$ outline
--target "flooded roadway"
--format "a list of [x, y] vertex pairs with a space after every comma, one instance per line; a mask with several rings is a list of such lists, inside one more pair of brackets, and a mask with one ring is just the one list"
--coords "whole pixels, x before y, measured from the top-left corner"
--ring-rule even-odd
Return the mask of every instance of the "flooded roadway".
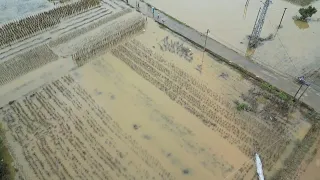
[[[298, 14], [300, 6], [294, 5], [285, 1], [279, 0], [274, 2], [270, 5], [262, 32], [261, 37], [265, 37], [271, 34], [275, 34], [277, 28], [284, 10], [284, 8], [288, 8], [282, 22], [282, 27], [278, 32], [274, 40], [266, 42], [255, 51], [251, 58], [255, 61], [283, 75], [294, 77], [304, 74], [313, 72], [319, 65], [317, 59], [320, 55], [318, 50], [320, 46], [319, 42], [320, 22], [312, 21], [307, 24], [303, 24], [299, 22], [295, 22], [292, 17]], [[251, 34], [254, 23], [260, 6], [262, 6], [262, 2], [258, 1], [250, 1], [246, 14], [244, 12], [244, 7], [247, 0], [227, 0], [223, 1], [213, 0], [190, 1], [176, 0], [172, 1], [166, 0], [146, 0], [151, 4], [201, 32], [206, 32], [207, 29], [210, 29], [210, 36], [225, 45], [244, 55], [246, 54], [247, 45], [248, 41], [246, 37]], [[311, 17], [316, 21], [320, 16], [320, 12]], [[320, 7], [320, 2], [315, 2], [312, 5], [319, 9]]]

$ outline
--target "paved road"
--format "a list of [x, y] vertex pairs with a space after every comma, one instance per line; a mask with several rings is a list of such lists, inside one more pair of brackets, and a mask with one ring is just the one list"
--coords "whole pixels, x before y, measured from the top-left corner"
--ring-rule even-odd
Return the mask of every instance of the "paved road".
[[[226, 59], [239, 66], [254, 74], [260, 78], [285, 92], [294, 96], [299, 87], [299, 85], [295, 83], [290, 79], [286, 78], [255, 63], [251, 60], [241, 55], [211, 38], [208, 38], [206, 48], [208, 51], [214, 54], [218, 57]], [[194, 29], [183, 24], [167, 16], [159, 11], [155, 10], [155, 17], [156, 21], [159, 13], [160, 21], [164, 20], [164, 25], [168, 28], [193, 42], [198, 45], [203, 47], [204, 45], [205, 37], [204, 33], [200, 33]], [[320, 112], [320, 93], [310, 87], [301, 99], [304, 102], [315, 109], [316, 111]], [[142, 2], [139, 2], [139, 11], [145, 15], [153, 17], [152, 11], [150, 7], [146, 4]], [[136, 0], [129, 0], [129, 4], [134, 7], [136, 7]]]

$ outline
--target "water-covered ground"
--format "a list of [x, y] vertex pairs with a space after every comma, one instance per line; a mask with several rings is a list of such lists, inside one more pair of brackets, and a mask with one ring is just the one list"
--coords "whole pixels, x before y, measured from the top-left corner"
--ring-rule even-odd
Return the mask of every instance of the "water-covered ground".
[[[301, 23], [293, 21], [292, 17], [298, 15], [298, 11], [301, 6], [295, 5], [283, 0], [274, 0], [269, 8], [262, 32], [262, 37], [265, 37], [272, 33], [275, 34], [276, 29], [279, 24], [284, 8], [288, 8], [282, 22], [283, 27], [278, 32], [274, 40], [266, 42], [255, 51], [252, 56], [253, 60], [282, 74], [294, 77], [311, 72], [319, 68], [320, 64], [319, 58], [320, 54], [319, 48], [320, 46], [320, 21], [316, 21], [320, 16], [320, 12], [318, 12], [313, 16], [314, 21], [307, 23]], [[210, 29], [210, 36], [229, 47], [244, 55], [246, 54], [248, 41], [246, 36], [251, 34], [252, 30], [259, 8], [265, 0], [259, 1], [255, 0], [251, 0], [244, 16], [246, 0], [151, 0], [147, 0], [147, 2], [162, 10], [181, 21], [202, 32], [206, 32], [207, 29]], [[320, 11], [320, 5], [320, 1], [316, 1], [313, 5]]]
[[4, 24], [5, 22], [15, 20], [13, 19], [18, 19], [25, 16], [37, 13], [38, 11], [42, 11], [45, 9], [52, 8], [53, 6], [54, 5], [46, 0], [0, 0], [0, 24]]

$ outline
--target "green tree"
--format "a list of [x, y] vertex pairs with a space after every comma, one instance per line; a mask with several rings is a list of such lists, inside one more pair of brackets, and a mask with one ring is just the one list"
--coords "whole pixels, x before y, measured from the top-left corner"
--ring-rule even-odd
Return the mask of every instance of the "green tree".
[[310, 17], [317, 12], [317, 9], [314, 7], [310, 6], [306, 8], [301, 8], [300, 7], [299, 12], [301, 16], [299, 19], [303, 21], [306, 21], [308, 17]]

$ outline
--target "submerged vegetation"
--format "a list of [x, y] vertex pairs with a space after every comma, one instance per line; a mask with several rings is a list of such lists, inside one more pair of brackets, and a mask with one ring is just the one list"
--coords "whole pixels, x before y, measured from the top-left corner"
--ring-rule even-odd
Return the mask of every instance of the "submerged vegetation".
[[4, 133], [2, 128], [0, 124], [0, 180], [13, 180], [14, 178], [14, 169], [11, 165], [13, 160], [6, 146], [5, 147], [4, 138]]
[[286, 0], [289, 2], [293, 4], [301, 6], [305, 6], [309, 5], [316, 0]]
[[[256, 48], [259, 46], [264, 45], [262, 44], [266, 41], [270, 41], [273, 40], [275, 36], [273, 35], [275, 34], [270, 33], [272, 34], [270, 34], [266, 37], [264, 38], [260, 37], [256, 39], [256, 40], [249, 43], [249, 48], [255, 49]], [[251, 38], [255, 38], [250, 35], [247, 36], [247, 37], [250, 42]]]
[[280, 90], [279, 90], [273, 86], [268, 83], [264, 82], [262, 82], [260, 86], [263, 89], [273, 94], [279, 98], [280, 99], [286, 102], [289, 102], [287, 101], [292, 100], [292, 98], [286, 93]]
[[245, 103], [241, 103], [237, 100], [233, 102], [236, 104], [236, 109], [239, 111], [244, 111], [242, 110], [248, 111], [252, 110], [251, 109], [249, 105]]
[[317, 9], [314, 7], [310, 6], [306, 8], [301, 8], [300, 7], [299, 12], [301, 16], [299, 18], [300, 21], [307, 21], [307, 19], [313, 17], [311, 16], [317, 12]]

